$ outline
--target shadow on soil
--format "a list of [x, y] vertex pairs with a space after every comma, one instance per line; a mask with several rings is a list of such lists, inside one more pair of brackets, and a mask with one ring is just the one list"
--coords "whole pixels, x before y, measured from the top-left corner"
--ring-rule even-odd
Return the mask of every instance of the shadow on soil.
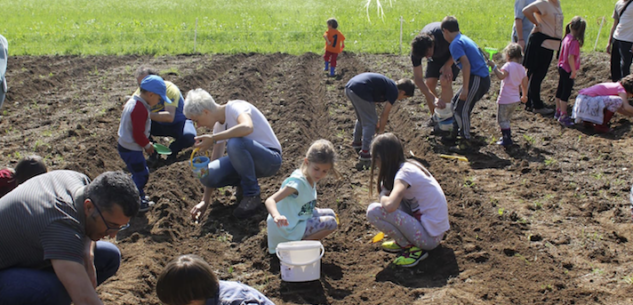
[[428, 288], [445, 286], [450, 278], [457, 276], [459, 273], [459, 267], [453, 250], [442, 246], [439, 247], [429, 252], [429, 257], [412, 268], [398, 268], [391, 264], [386, 267], [376, 275], [376, 282], [391, 282], [398, 285], [410, 288]]

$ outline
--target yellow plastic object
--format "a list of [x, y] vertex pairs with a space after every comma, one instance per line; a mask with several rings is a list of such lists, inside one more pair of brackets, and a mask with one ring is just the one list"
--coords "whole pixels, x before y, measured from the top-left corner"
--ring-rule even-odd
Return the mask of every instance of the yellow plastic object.
[[[199, 150], [199, 148], [196, 148], [192, 151], [189, 162], [192, 167], [193, 167], [193, 161], [194, 157]], [[208, 158], [208, 152], [207, 150], [206, 155]]]
[[335, 213], [335, 218], [337, 225], [340, 225], [340, 223], [339, 219], [338, 214]]
[[462, 156], [454, 155], [450, 155], [440, 154], [440, 157], [447, 159], [454, 159], [465, 162], [469, 162], [469, 161], [466, 157]]
[[379, 233], [375, 235], [372, 239], [372, 243], [376, 243], [384, 239], [385, 235], [383, 232], [379, 232]]

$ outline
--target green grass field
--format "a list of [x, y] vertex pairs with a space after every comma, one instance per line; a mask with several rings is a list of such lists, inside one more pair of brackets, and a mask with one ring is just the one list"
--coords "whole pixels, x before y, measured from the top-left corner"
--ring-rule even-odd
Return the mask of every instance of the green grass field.
[[[400, 15], [403, 19], [402, 51], [407, 54], [409, 42], [426, 23], [440, 20], [448, 14], [458, 18], [462, 32], [469, 36], [482, 47], [502, 48], [509, 40], [513, 17], [513, 0], [471, 0], [467, 1], [447, 0], [383, 0], [384, 20], [378, 16], [376, 2], [372, 0], [369, 10], [370, 22], [365, 9], [365, 0], [348, 1], [282, 0], [233, 0], [227, 1], [207, 0], [151, 1], [143, 0], [133, 1], [113, 0], [109, 1], [71, 0], [46, 1], [36, 0], [3, 0], [0, 12], [0, 33], [9, 40], [10, 55], [95, 54], [181, 54], [194, 52], [194, 36], [196, 40], [195, 51], [202, 53], [223, 53], [254, 52], [267, 53], [282, 52], [296, 54], [307, 52], [321, 52], [324, 44], [321, 36], [326, 28], [325, 21], [330, 17], [336, 17], [340, 24], [339, 29], [346, 37], [346, 50], [352, 52], [383, 53], [400, 53]], [[604, 49], [612, 22], [611, 16], [615, 1], [561, 0], [566, 22], [576, 15], [584, 16], [588, 23], [584, 53], [593, 50], [599, 27], [597, 20], [603, 16], [607, 18], [599, 37], [598, 50]]]

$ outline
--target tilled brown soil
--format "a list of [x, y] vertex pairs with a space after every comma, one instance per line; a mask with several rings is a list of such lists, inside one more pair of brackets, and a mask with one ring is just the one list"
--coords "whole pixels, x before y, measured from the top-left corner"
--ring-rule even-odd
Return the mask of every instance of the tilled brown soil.
[[[116, 133], [124, 98], [135, 90], [134, 70], [141, 64], [150, 64], [165, 72], [163, 76], [177, 84], [184, 93], [196, 87], [207, 89], [219, 103], [238, 98], [252, 102], [267, 116], [284, 148], [284, 164], [278, 175], [260, 181], [264, 198], [277, 190], [281, 182], [299, 163], [310, 142], [322, 137], [330, 140], [339, 148], [341, 180], [328, 179], [319, 183], [319, 206], [332, 208], [340, 214], [340, 230], [324, 240], [321, 280], [307, 283], [281, 282], [278, 261], [267, 253], [264, 213], [251, 220], [238, 220], [232, 216], [231, 188], [219, 190], [216, 200], [200, 225], [188, 219], [188, 210], [201, 199], [202, 188], [187, 164], [189, 149], [179, 157], [179, 162], [153, 170], [146, 191], [158, 203], [151, 211], [133, 220], [131, 227], [115, 239], [125, 256], [118, 274], [97, 289], [106, 304], [160, 304], [153, 291], [158, 273], [168, 261], [180, 254], [196, 253], [210, 262], [221, 279], [241, 281], [262, 291], [279, 304], [633, 304], [633, 265], [631, 215], [628, 193], [631, 183], [631, 155], [633, 151], [631, 121], [616, 114], [613, 135], [601, 136], [586, 130], [561, 128], [552, 118], [517, 110], [512, 124], [516, 148], [506, 151], [494, 143], [499, 137], [495, 100], [500, 83], [495, 77], [489, 94], [474, 107], [472, 130], [480, 144], [476, 153], [468, 154], [469, 162], [441, 159], [438, 154], [449, 153], [425, 124], [429, 116], [421, 96], [396, 104], [387, 130], [395, 133], [404, 141], [406, 151], [423, 161], [441, 184], [448, 199], [451, 228], [441, 246], [414, 269], [391, 268], [392, 255], [379, 251], [379, 245], [368, 242], [377, 231], [365, 221], [365, 208], [374, 199], [368, 198], [368, 173], [354, 169], [356, 155], [349, 146], [355, 115], [343, 92], [344, 84], [356, 74], [368, 71], [382, 73], [394, 78], [411, 77], [410, 61], [404, 56], [342, 54], [336, 79], [325, 77], [320, 55], [243, 54], [235, 55], [152, 57], [10, 57], [8, 76], [10, 93], [2, 111], [0, 164], [11, 167], [23, 154], [40, 153], [52, 169], [73, 169], [94, 177], [103, 171], [125, 169], [116, 151]], [[608, 59], [605, 54], [587, 54], [575, 90], [608, 79]], [[543, 86], [543, 97], [553, 97], [558, 77], [553, 67]]]

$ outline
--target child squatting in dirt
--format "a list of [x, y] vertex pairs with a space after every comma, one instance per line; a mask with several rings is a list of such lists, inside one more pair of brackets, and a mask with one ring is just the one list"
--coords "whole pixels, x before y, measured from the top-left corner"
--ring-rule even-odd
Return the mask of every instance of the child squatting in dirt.
[[450, 227], [448, 216], [448, 210], [446, 198], [440, 185], [425, 167], [416, 161], [405, 158], [402, 145], [399, 139], [392, 133], [379, 135], [373, 140], [371, 148], [370, 197], [373, 191], [374, 171], [378, 168], [378, 175], [375, 188], [380, 194], [380, 201], [370, 204], [367, 210], [367, 219], [375, 227], [394, 239], [383, 243], [382, 247], [384, 251], [399, 253], [393, 264], [397, 266], [412, 267], [429, 256], [427, 252], [437, 247]]
[[592, 128], [598, 133], [607, 133], [612, 131], [609, 127], [609, 123], [615, 113], [618, 112], [629, 117], [633, 116], [633, 107], [629, 104], [628, 99], [633, 97], [633, 75], [629, 75], [618, 82], [609, 82], [597, 84], [591, 87], [580, 90], [575, 102], [573, 109], [573, 115], [576, 123], [582, 122], [586, 128]]
[[314, 142], [310, 147], [299, 169], [295, 170], [282, 184], [281, 189], [266, 200], [265, 204], [268, 211], [267, 225], [269, 254], [275, 253], [278, 244], [282, 242], [304, 240], [321, 240], [336, 230], [338, 226], [337, 215], [332, 209], [326, 209], [316, 208], [317, 198], [316, 183], [331, 172], [338, 176], [334, 166], [336, 155], [333, 144], [329, 141], [321, 139]]

